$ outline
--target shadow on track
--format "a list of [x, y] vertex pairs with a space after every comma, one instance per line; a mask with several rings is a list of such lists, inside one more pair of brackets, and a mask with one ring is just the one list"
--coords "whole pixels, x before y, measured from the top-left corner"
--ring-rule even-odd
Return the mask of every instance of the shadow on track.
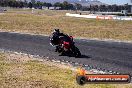
[[76, 57], [72, 54], [64, 54], [62, 55], [58, 55], [61, 56], [65, 56], [78, 58], [93, 58], [89, 55], [82, 55], [78, 57]]
[[92, 58], [92, 56], [88, 55], [90, 56], [86, 55], [82, 55], [78, 58]]

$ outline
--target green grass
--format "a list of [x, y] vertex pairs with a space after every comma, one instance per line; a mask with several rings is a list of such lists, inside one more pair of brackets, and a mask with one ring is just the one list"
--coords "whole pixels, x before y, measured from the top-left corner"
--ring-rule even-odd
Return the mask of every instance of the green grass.
[[59, 11], [41, 10], [35, 10], [33, 14], [31, 12], [33, 11], [29, 10], [16, 9], [14, 10], [10, 10], [3, 15], [0, 15], [0, 29], [6, 31], [25, 32], [37, 34], [44, 34], [49, 35], [54, 28], [58, 28], [62, 29], [63, 32], [67, 33], [76, 37], [96, 38], [103, 39], [111, 39], [128, 40], [132, 40], [132, 21], [126, 21], [108, 20], [101, 20], [89, 19], [81, 18], [67, 17], [66, 18], [65, 13], [68, 12], [74, 13], [71, 11]]
[[50, 88], [48, 87], [53, 88], [131, 88], [132, 86], [131, 84], [87, 84], [83, 86], [80, 86], [76, 83], [75, 76], [71, 70], [69, 69], [59, 68], [53, 65], [52, 66], [36, 60], [32, 60], [30, 57], [30, 60], [22, 62], [20, 59], [24, 59], [24, 57], [19, 58], [19, 59], [14, 59], [13, 57], [9, 57], [5, 56], [9, 54], [6, 54], [0, 53], [0, 87], [3, 88]]

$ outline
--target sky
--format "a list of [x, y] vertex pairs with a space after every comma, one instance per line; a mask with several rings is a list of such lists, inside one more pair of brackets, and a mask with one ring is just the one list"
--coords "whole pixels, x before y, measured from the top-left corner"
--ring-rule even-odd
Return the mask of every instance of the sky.
[[109, 4], [117, 4], [122, 5], [123, 4], [127, 4], [128, 3], [129, 5], [131, 0], [99, 0], [99, 1]]

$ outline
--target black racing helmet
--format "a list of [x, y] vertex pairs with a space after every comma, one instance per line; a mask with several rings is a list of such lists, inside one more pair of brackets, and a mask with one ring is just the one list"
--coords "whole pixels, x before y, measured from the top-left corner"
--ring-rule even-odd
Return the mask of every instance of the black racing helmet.
[[54, 29], [54, 32], [60, 33], [60, 30], [58, 29]]

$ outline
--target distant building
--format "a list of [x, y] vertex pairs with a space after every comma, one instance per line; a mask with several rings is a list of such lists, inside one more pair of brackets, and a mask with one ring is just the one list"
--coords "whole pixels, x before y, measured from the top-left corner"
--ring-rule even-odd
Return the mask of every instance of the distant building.
[[42, 9], [46, 9], [46, 6], [42, 6]]
[[60, 7], [48, 7], [50, 8], [46, 7], [46, 9], [53, 10], [60, 10], [62, 8]]
[[50, 7], [47, 9], [51, 10], [55, 10], [55, 7]]
[[60, 7], [55, 7], [55, 10], [60, 10], [62, 8]]

